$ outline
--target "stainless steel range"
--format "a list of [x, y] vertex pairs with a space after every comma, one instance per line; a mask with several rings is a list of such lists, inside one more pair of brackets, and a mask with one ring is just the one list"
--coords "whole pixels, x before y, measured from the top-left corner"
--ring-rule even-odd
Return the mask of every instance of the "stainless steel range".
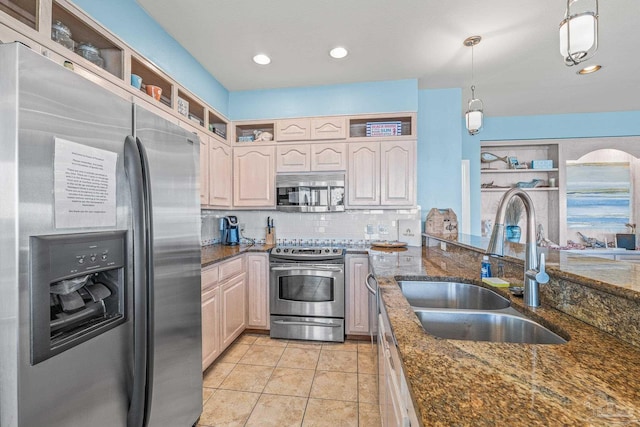
[[345, 250], [341, 248], [317, 247], [279, 246], [270, 251], [270, 337], [279, 338], [343, 342], [345, 335], [344, 325], [345, 303], [345, 269], [344, 264]]

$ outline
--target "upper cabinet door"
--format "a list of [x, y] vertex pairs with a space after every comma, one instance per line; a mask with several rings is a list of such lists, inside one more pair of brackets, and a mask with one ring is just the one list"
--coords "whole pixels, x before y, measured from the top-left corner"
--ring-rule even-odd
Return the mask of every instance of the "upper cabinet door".
[[271, 146], [253, 146], [251, 147], [235, 147], [233, 156], [234, 162], [233, 174], [234, 178], [234, 207], [266, 207], [275, 208], [275, 147]]
[[380, 177], [380, 168], [379, 143], [375, 142], [367, 142], [363, 143], [349, 144], [348, 153], [349, 161], [348, 176], [348, 204], [354, 206], [364, 206], [379, 205], [380, 199], [379, 185]]
[[199, 152], [200, 156], [200, 201], [201, 205], [209, 205], [209, 149], [208, 138], [200, 139], [200, 148]]
[[278, 141], [293, 141], [308, 140], [310, 137], [310, 119], [290, 119], [288, 120], [281, 120], [277, 121], [277, 137]]
[[380, 158], [381, 166], [380, 171], [381, 183], [380, 204], [384, 206], [415, 206], [416, 169], [416, 141], [408, 141], [382, 141], [380, 144]]
[[309, 144], [300, 144], [296, 145], [286, 145], [277, 147], [277, 172], [306, 172], [310, 171], [310, 149]]
[[345, 139], [347, 135], [347, 121], [345, 117], [320, 117], [320, 118], [311, 118], [311, 139], [314, 140], [337, 139]]
[[209, 164], [209, 205], [214, 207], [229, 208], [232, 206], [232, 148], [212, 138], [209, 138], [209, 156], [208, 160]]
[[347, 162], [347, 151], [345, 143], [332, 143], [328, 144], [311, 144], [311, 171], [337, 171], [346, 170]]

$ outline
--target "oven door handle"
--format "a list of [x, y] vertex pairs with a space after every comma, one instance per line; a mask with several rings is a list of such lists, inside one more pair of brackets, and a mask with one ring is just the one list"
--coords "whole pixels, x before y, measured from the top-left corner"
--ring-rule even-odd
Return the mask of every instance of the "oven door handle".
[[279, 320], [275, 320], [271, 323], [286, 325], [307, 326], [315, 326], [331, 327], [333, 328], [342, 326], [339, 324], [334, 324], [318, 322], [308, 321], [310, 322], [299, 321]]
[[271, 271], [279, 271], [302, 270], [307, 270], [328, 271], [339, 272], [343, 271], [343, 267], [330, 267], [314, 265], [294, 265], [296, 266], [291, 266], [271, 267]]

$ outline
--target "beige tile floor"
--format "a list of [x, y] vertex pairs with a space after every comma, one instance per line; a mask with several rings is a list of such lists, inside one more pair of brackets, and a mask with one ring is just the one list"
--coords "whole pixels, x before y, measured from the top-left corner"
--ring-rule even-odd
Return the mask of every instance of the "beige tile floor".
[[321, 342], [271, 339], [265, 335], [243, 334], [231, 345], [204, 374], [203, 401], [203, 412], [197, 426], [272, 426], [276, 427], [293, 426], [313, 427], [318, 426], [345, 427], [349, 426], [374, 427], [380, 426], [376, 373], [377, 367], [375, 350], [368, 341], [348, 341], [344, 343], [325, 343]]

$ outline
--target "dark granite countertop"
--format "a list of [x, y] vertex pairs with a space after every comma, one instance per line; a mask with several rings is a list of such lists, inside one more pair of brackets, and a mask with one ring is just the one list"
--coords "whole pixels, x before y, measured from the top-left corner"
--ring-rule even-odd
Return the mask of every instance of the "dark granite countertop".
[[508, 426], [639, 425], [640, 419], [640, 349], [560, 311], [547, 307], [529, 308], [524, 306], [520, 298], [513, 297], [504, 289], [494, 289], [511, 300], [514, 308], [569, 340], [565, 345], [539, 345], [480, 342], [441, 339], [425, 333], [396, 282], [395, 278], [434, 279], [455, 279], [482, 285], [476, 278], [479, 274], [479, 266], [434, 248], [424, 247], [391, 254], [370, 250], [370, 260], [379, 283], [381, 299], [389, 317], [418, 417], [425, 426], [438, 425]]
[[272, 245], [245, 245], [227, 246], [219, 244], [212, 245], [204, 246], [201, 249], [201, 265], [203, 268], [213, 264], [233, 257], [246, 252], [265, 252], [274, 246]]

